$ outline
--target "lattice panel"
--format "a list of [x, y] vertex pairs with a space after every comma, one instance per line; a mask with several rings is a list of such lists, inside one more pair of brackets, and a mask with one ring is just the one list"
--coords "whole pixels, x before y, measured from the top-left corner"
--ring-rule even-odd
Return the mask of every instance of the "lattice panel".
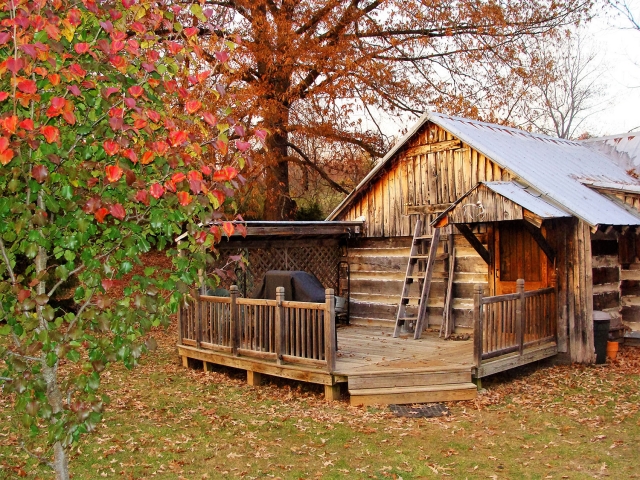
[[[294, 246], [244, 249], [245, 255], [248, 255], [249, 264], [245, 273], [239, 272], [237, 282], [242, 291], [246, 280], [246, 288], [247, 296], [251, 296], [260, 285], [267, 270], [301, 270], [309, 272], [316, 276], [324, 288], [334, 288], [337, 292], [338, 284], [338, 267], [341, 257], [340, 247], [336, 245], [322, 246], [312, 245], [310, 246]], [[223, 282], [225, 289], [233, 282]], [[223, 251], [221, 256], [226, 257], [229, 253]]]

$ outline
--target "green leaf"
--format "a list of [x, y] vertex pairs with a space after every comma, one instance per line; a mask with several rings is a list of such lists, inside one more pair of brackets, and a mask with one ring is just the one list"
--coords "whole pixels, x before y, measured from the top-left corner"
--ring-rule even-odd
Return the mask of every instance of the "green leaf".
[[61, 197], [67, 200], [70, 200], [73, 196], [73, 190], [71, 186], [69, 185], [65, 185], [60, 189], [60, 193]]
[[46, 358], [46, 362], [48, 367], [53, 367], [56, 363], [58, 359], [58, 358], [55, 352], [51, 351], [47, 353]]
[[0, 326], [0, 335], [5, 336], [9, 335], [10, 334], [12, 329], [10, 325], [6, 324], [2, 326]]
[[80, 361], [80, 355], [78, 351], [73, 349], [67, 353], [66, 358], [70, 360], [70, 361], [77, 362], [79, 359]]

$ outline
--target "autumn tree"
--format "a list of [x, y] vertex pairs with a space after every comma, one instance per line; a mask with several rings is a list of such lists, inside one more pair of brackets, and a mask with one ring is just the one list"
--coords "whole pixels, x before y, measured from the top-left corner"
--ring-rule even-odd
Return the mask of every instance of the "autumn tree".
[[[401, 112], [422, 113], [427, 106], [453, 113], [477, 116], [499, 110], [505, 99], [502, 93], [513, 94], [510, 81], [512, 68], [519, 67], [520, 54], [531, 39], [580, 20], [590, 6], [590, 0], [519, 0], [515, 1], [385, 0], [206, 0], [227, 30], [241, 37], [244, 49], [234, 60], [236, 74], [233, 78], [242, 82], [236, 93], [246, 109], [242, 113], [248, 120], [267, 129], [271, 134], [257, 163], [263, 170], [266, 192], [264, 218], [272, 220], [286, 218], [292, 214], [289, 168], [293, 161], [310, 170], [317, 168], [306, 161], [304, 146], [299, 140], [308, 137], [354, 145], [372, 158], [378, 158], [388, 146], [372, 120], [378, 110], [393, 114]], [[212, 34], [210, 30], [191, 19], [203, 37]], [[477, 109], [478, 103], [486, 106], [484, 111]]]
[[[168, 317], [198, 278], [198, 273], [214, 255], [213, 248], [223, 235], [233, 234], [234, 226], [225, 220], [224, 211], [233, 210], [234, 192], [243, 178], [238, 173], [252, 144], [245, 139], [245, 129], [231, 117], [236, 102], [215, 88], [228, 70], [227, 60], [236, 45], [222, 38], [209, 38], [206, 46], [218, 55], [203, 68], [198, 30], [176, 22], [182, 7], [155, 0], [82, 1], [70, 0], [2, 0], [0, 10], [0, 388], [15, 399], [15, 410], [34, 442], [41, 437], [52, 447], [39, 460], [53, 467], [59, 480], [69, 478], [67, 450], [79, 437], [97, 427], [106, 398], [99, 393], [101, 373], [118, 360], [130, 369], [155, 342], [143, 336], [154, 326], [167, 325]], [[169, 247], [174, 269], [161, 272], [146, 267], [143, 275], [130, 276], [133, 267], [149, 249]], [[189, 11], [205, 28], [212, 13], [193, 5]], [[190, 233], [180, 249], [188, 254], [179, 256], [173, 239], [185, 229]], [[216, 90], [215, 100], [205, 105], [192, 94]], [[123, 298], [112, 298], [115, 285], [125, 290]], [[70, 302], [62, 303], [60, 293], [70, 291]], [[264, 131], [255, 132], [264, 140]]]

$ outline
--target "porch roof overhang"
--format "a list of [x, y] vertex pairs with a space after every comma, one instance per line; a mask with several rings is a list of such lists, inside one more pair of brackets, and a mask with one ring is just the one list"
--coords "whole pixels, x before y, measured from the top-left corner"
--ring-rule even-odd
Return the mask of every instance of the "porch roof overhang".
[[475, 186], [456, 201], [433, 221], [431, 225], [442, 226], [449, 224], [463, 224], [493, 222], [513, 220], [525, 220], [538, 227], [546, 220], [556, 218], [567, 218], [572, 216], [570, 213], [542, 198], [541, 194], [532, 188], [516, 182], [482, 182]]
[[[245, 239], [256, 239], [265, 240], [283, 238], [351, 238], [359, 236], [363, 233], [363, 227], [364, 221], [233, 221], [232, 224], [236, 227], [234, 232], [228, 239], [232, 241], [241, 241]], [[175, 240], [179, 241], [183, 239], [189, 234], [185, 232]], [[247, 235], [243, 235], [243, 226]], [[217, 223], [223, 224], [222, 222], [214, 222], [210, 225]]]

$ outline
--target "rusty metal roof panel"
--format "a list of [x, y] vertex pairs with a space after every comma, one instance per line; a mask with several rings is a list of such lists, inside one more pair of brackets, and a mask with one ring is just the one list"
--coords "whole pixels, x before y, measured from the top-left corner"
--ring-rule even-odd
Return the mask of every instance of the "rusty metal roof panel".
[[568, 217], [571, 217], [571, 214], [556, 206], [549, 203], [542, 198], [541, 194], [530, 187], [514, 182], [484, 182], [482, 185], [544, 219]]

